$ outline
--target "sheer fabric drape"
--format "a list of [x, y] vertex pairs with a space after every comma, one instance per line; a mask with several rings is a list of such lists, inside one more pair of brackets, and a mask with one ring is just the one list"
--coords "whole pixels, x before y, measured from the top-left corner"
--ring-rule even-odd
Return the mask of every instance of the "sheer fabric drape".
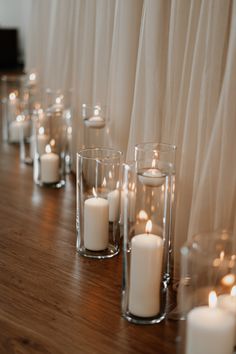
[[236, 164], [234, 156], [236, 149], [236, 0], [230, 0], [78, 0], [33, 0], [32, 5], [27, 54], [27, 69], [35, 68], [40, 74], [42, 87], [73, 89], [72, 103], [75, 110], [73, 126], [74, 152], [83, 145], [83, 128], [79, 112], [82, 103], [96, 101], [107, 105], [109, 109], [109, 134], [104, 137], [106, 144], [122, 150], [127, 153], [127, 159], [133, 158], [133, 148], [136, 143], [147, 141], [161, 141], [177, 145], [177, 177], [175, 227], [175, 255], [178, 262], [179, 250], [184, 241], [195, 233], [209, 229], [226, 228], [236, 229], [235, 207], [236, 201]]

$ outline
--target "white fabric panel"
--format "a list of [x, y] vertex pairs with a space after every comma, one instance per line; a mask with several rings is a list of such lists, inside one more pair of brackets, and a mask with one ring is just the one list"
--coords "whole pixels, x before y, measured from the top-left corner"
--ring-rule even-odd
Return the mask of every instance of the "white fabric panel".
[[170, 6], [169, 1], [165, 1], [145, 0], [143, 6], [143, 10], [139, 42], [139, 48], [137, 62], [137, 67], [135, 81], [135, 89], [132, 110], [131, 122], [129, 134], [129, 144], [127, 156], [129, 159], [133, 158], [133, 150], [136, 143], [148, 141], [161, 141], [161, 128], [163, 117], [163, 105], [165, 90], [165, 84], [168, 38], [169, 16]]
[[[211, 74], [206, 85], [209, 85], [210, 80], [214, 80], [211, 86], [206, 87], [207, 94], [212, 97], [212, 86], [217, 89], [215, 101], [216, 112], [212, 112], [207, 120], [205, 116], [206, 126], [212, 123], [210, 134], [208, 134], [207, 146], [205, 146], [204, 156], [199, 156], [202, 162], [197, 172], [198, 180], [194, 182], [193, 195], [194, 203], [192, 203], [189, 228], [190, 234], [204, 228], [206, 224], [210, 229], [221, 229], [226, 227], [233, 229], [235, 216], [236, 186], [236, 166], [234, 156], [236, 149], [236, 141], [235, 137], [236, 125], [236, 106], [235, 102], [236, 84], [236, 2], [233, 3], [232, 13], [231, 10], [231, 5], [229, 1], [226, 7], [226, 2], [217, 12], [213, 20], [215, 24], [213, 36], [215, 40], [212, 41], [216, 46], [211, 48], [211, 54], [208, 69]], [[218, 29], [217, 22], [227, 10], [230, 17], [230, 22], [221, 23], [221, 27]], [[230, 34], [229, 41], [225, 54], [223, 51], [224, 37], [228, 31]], [[202, 138], [206, 141], [206, 129], [202, 129]], [[217, 65], [220, 70], [213, 71], [213, 63]], [[206, 109], [211, 110], [210, 103]], [[214, 115], [214, 122], [210, 117]], [[217, 43], [222, 48], [217, 48]], [[217, 79], [217, 73], [220, 77]], [[221, 85], [218, 84], [221, 79]]]
[[142, 11], [142, 0], [122, 0], [116, 2], [115, 14], [110, 65], [109, 72], [109, 85], [107, 102], [110, 122], [109, 127], [110, 132], [109, 137], [108, 144], [125, 152], [126, 151], [130, 128], [130, 119], [132, 106], [133, 96], [135, 81], [135, 75], [138, 47], [139, 33]]

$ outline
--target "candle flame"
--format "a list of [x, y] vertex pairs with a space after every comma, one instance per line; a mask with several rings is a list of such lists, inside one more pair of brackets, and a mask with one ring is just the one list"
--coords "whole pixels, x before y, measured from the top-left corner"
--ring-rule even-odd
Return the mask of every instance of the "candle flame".
[[55, 104], [60, 104], [61, 102], [61, 97], [56, 97], [55, 101], [57, 103]]
[[236, 279], [235, 278], [234, 274], [228, 274], [224, 276], [221, 281], [223, 285], [228, 286], [232, 286], [234, 283]]
[[141, 220], [147, 220], [148, 219], [148, 215], [147, 214], [144, 210], [140, 210], [138, 214], [138, 218]]
[[52, 147], [55, 146], [56, 142], [55, 143], [55, 139], [51, 139], [50, 144]]
[[231, 296], [232, 296], [236, 297], [236, 285], [232, 287], [231, 292]]
[[35, 73], [31, 73], [29, 76], [29, 80], [32, 81], [34, 81], [36, 78], [36, 74]]
[[109, 171], [109, 179], [112, 179], [112, 173], [113, 172]]
[[97, 198], [97, 194], [94, 187], [92, 188], [92, 192], [95, 198]]
[[11, 101], [16, 99], [16, 93], [15, 92], [11, 92], [9, 95], [9, 98]]
[[157, 150], [154, 150], [154, 154], [155, 158], [159, 159], [158, 158], [158, 154], [159, 155]]
[[39, 135], [43, 135], [44, 133], [44, 127], [41, 126], [39, 129]]
[[69, 119], [67, 120], [71, 119], [71, 114], [70, 110], [67, 110], [65, 114], [66, 119]]
[[46, 153], [51, 153], [51, 148], [50, 144], [47, 144], [45, 148]]
[[72, 133], [72, 127], [70, 125], [67, 129], [67, 132], [70, 136]]
[[97, 116], [98, 116], [101, 110], [101, 107], [99, 106], [95, 106], [94, 109], [94, 115]]
[[105, 176], [102, 183], [102, 187], [106, 187], [106, 179]]
[[217, 305], [217, 296], [215, 291], [211, 291], [209, 294], [208, 300], [209, 302], [209, 307], [211, 308], [215, 308]]
[[225, 253], [223, 252], [225, 251], [221, 251], [220, 256], [220, 261], [223, 261]]
[[25, 120], [25, 116], [23, 115], [18, 115], [16, 118], [17, 123], [18, 122], [21, 122]]
[[152, 230], [152, 221], [150, 220], [148, 220], [146, 224], [145, 231], [148, 235]]

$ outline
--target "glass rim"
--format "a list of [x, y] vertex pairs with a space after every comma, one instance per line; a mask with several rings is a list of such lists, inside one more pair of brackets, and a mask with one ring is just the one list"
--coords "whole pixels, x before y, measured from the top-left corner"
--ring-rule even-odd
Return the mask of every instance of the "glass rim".
[[[88, 148], [82, 149], [76, 153], [77, 158], [83, 158], [84, 160], [88, 160], [102, 162], [110, 162], [118, 160], [120, 160], [123, 155], [123, 152], [119, 150], [114, 149], [114, 148], [101, 147], [98, 147], [94, 148]], [[91, 151], [107, 151], [114, 154], [112, 155], [114, 156], [102, 157], [94, 157], [82, 155], [85, 153]]]
[[[135, 144], [135, 150], [146, 151], [149, 149], [150, 150], [156, 150], [156, 149], [162, 153], [173, 151], [175, 151], [177, 150], [177, 146], [174, 144], [165, 143], [161, 142], [157, 142], [149, 141], [151, 142], [146, 142]], [[158, 150], [158, 148], [165, 148], [162, 150], [163, 149]], [[154, 147], [155, 145], [156, 147], [156, 148]]]

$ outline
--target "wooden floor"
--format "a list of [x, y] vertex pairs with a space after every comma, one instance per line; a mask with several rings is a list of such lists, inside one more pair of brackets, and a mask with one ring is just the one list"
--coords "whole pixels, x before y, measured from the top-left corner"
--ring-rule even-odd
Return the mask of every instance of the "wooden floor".
[[176, 354], [177, 322], [167, 320], [157, 325], [141, 326], [128, 323], [121, 315], [120, 306], [121, 284], [121, 255], [110, 260], [98, 261], [83, 258], [76, 253], [75, 206], [75, 180], [73, 176], [68, 177], [66, 187], [60, 190], [43, 189], [33, 184], [31, 167], [19, 162], [18, 147], [3, 142], [0, 147], [0, 354], [18, 353], [41, 354], [107, 353], [147, 353]]

